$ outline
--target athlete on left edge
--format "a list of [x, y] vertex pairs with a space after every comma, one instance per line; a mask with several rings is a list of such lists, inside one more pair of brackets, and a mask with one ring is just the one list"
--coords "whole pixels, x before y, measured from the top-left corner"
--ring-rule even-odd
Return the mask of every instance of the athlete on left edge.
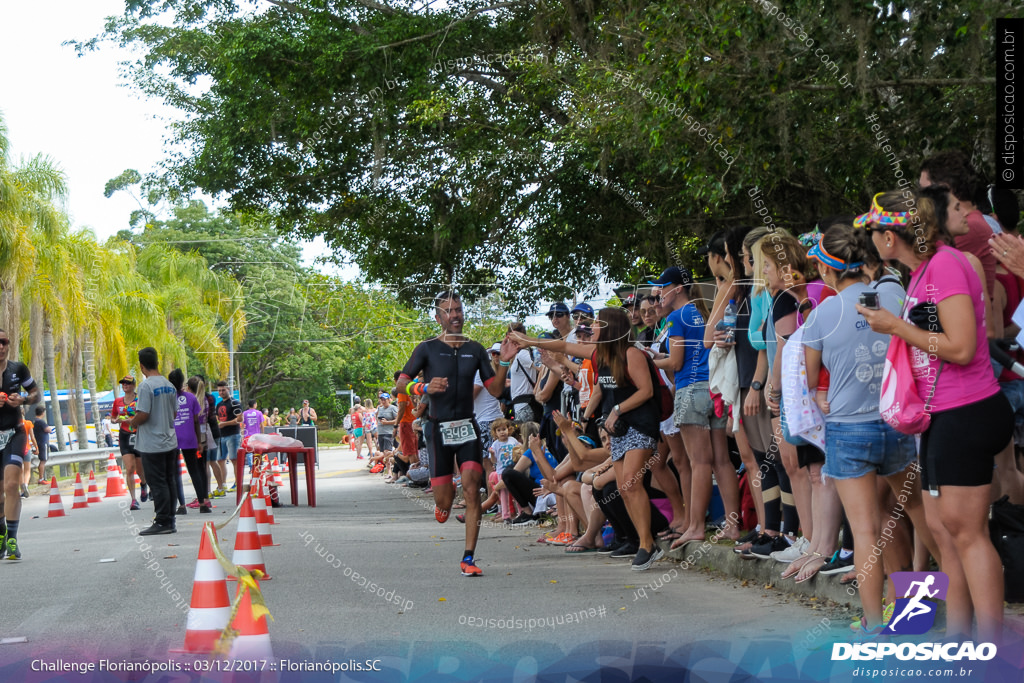
[[[19, 560], [22, 556], [18, 546], [17, 537], [22, 505], [20, 493], [23, 458], [27, 436], [24, 426], [21, 406], [27, 403], [31, 405], [38, 402], [40, 397], [39, 389], [25, 364], [8, 360], [10, 348], [10, 338], [4, 330], [0, 329], [0, 464], [3, 470], [3, 486], [0, 497], [0, 559], [6, 555], [9, 560]], [[27, 397], [20, 394], [23, 389], [28, 392]]]

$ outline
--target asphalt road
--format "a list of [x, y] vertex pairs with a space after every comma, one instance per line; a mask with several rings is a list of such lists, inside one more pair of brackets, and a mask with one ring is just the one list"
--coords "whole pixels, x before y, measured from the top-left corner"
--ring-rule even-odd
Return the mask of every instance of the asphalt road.
[[[553, 675], [543, 680], [583, 680], [587, 671], [618, 670], [626, 680], [685, 668], [708, 672], [711, 681], [740, 672], [818, 677], [829, 675], [828, 648], [847, 624], [830, 623], [822, 612], [787, 602], [775, 591], [692, 570], [663, 559], [647, 572], [631, 572], [628, 562], [597, 554], [567, 555], [561, 548], [538, 544], [539, 528], [515, 530], [487, 524], [482, 530], [477, 555], [483, 578], [462, 577], [457, 566], [464, 546], [464, 527], [453, 518], [443, 526], [434, 521], [430, 495], [385, 484], [379, 476], [369, 474], [346, 448], [321, 451], [317, 508], [306, 507], [300, 485], [300, 507], [278, 510], [273, 535], [279, 546], [263, 550], [271, 580], [261, 584], [273, 620], [269, 627], [274, 657], [292, 663], [264, 665], [260, 680], [530, 680], [533, 675]], [[181, 647], [203, 521], [225, 519], [231, 511], [225, 502], [213, 514], [178, 517], [178, 534], [148, 538], [155, 560], [147, 561], [133, 534], [150, 523], [149, 507], [128, 516], [127, 499], [107, 500], [88, 509], [71, 511], [71, 493], [63, 492], [67, 518], [46, 518], [47, 497], [35, 496], [26, 501], [20, 535], [24, 560], [0, 562], [0, 638], [28, 641], [0, 644], [0, 680], [21, 680], [20, 674], [54, 661], [192, 662], [168, 652]], [[111, 675], [59, 678], [41, 671], [26, 680], [130, 680]], [[230, 558], [236, 521], [218, 533], [222, 547]], [[334, 675], [297, 670], [312, 665], [336, 667]], [[358, 663], [376, 671], [351, 673]]]

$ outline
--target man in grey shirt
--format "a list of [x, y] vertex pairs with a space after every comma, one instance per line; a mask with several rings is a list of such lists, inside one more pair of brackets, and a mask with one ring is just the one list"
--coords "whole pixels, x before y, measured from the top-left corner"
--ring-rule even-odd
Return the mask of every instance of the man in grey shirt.
[[153, 525], [139, 532], [139, 536], [176, 533], [174, 503], [176, 499], [175, 470], [177, 466], [178, 446], [173, 423], [177, 409], [177, 396], [174, 387], [158, 371], [158, 357], [155, 348], [147, 347], [140, 350], [138, 355], [140, 367], [145, 379], [139, 387], [136, 413], [131, 422], [138, 430], [135, 449], [142, 458], [156, 513]]
[[398, 416], [398, 410], [391, 402], [391, 396], [387, 393], [383, 393], [379, 395], [380, 405], [377, 411], [378, 433], [378, 444], [380, 451], [387, 454], [394, 449], [394, 432]]

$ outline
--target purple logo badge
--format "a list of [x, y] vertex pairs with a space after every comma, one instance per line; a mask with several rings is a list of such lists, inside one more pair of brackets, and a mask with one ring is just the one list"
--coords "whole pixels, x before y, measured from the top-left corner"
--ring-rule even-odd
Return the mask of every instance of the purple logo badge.
[[949, 581], [948, 576], [941, 572], [896, 572], [891, 575], [895, 588], [896, 599], [892, 616], [884, 633], [906, 635], [917, 635], [926, 633], [933, 627], [937, 608], [937, 601], [946, 599]]

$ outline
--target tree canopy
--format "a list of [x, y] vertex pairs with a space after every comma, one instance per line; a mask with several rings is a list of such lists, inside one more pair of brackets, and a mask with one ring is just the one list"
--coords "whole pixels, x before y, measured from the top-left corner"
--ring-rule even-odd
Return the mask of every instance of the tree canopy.
[[410, 302], [442, 282], [490, 285], [521, 311], [530, 310], [538, 297], [593, 290], [600, 276], [626, 280], [691, 257], [678, 251], [684, 240], [730, 225], [761, 221], [748, 197], [757, 186], [776, 225], [804, 227], [823, 215], [863, 211], [873, 193], [916, 178], [919, 161], [929, 153], [954, 147], [967, 150], [981, 170], [991, 170], [995, 107], [991, 96], [994, 18], [1021, 15], [1020, 9], [994, 0], [823, 3], [800, 0], [780, 8], [764, 1], [699, 0], [684, 3], [500, 2], [453, 0], [436, 10], [431, 3], [312, 0], [251, 3], [216, 0], [131, 0], [102, 36], [77, 44], [84, 51], [110, 39], [142, 50], [127, 70], [136, 87], [183, 112], [173, 131], [179, 146], [148, 184], [165, 192], [187, 193], [195, 189], [227, 198], [236, 212], [266, 212], [277, 231], [307, 237], [323, 235], [329, 245], [349, 252], [368, 279], [399, 287]]

